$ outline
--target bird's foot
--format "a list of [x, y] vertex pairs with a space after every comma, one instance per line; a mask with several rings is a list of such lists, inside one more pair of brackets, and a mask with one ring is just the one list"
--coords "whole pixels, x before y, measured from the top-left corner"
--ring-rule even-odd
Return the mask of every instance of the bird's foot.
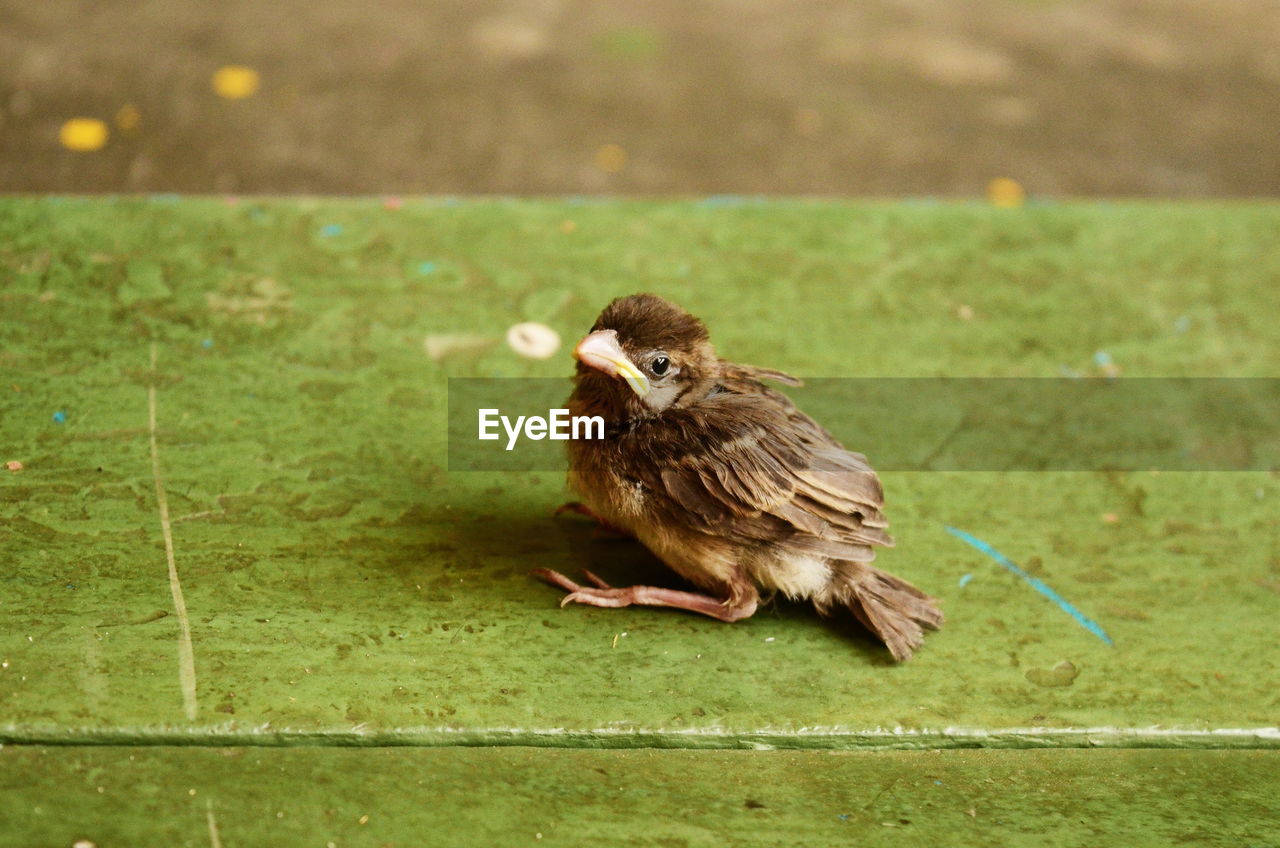
[[600, 536], [612, 538], [632, 538], [632, 534], [612, 524], [594, 512], [585, 504], [581, 502], [569, 502], [562, 505], [555, 510], [553, 517], [557, 517], [565, 513], [571, 513], [584, 516], [596, 522], [596, 533]]
[[559, 573], [548, 569], [536, 569], [530, 574], [570, 593], [561, 600], [561, 607], [573, 602], [596, 606], [615, 608], [638, 605], [671, 607], [696, 612], [727, 622], [734, 622], [750, 616], [756, 609], [756, 598], [744, 598], [741, 602], [727, 601], [709, 595], [651, 586], [612, 587], [590, 571], [584, 570], [584, 575], [593, 586], [582, 586]]

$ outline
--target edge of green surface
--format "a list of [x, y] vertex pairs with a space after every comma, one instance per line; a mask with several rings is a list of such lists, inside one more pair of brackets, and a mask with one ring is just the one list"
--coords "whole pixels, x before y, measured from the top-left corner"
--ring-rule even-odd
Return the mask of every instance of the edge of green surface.
[[827, 728], [771, 729], [738, 731], [703, 728], [679, 730], [635, 728], [566, 729], [413, 727], [379, 730], [308, 731], [267, 726], [245, 727], [230, 724], [212, 727], [83, 728], [10, 724], [0, 727], [0, 744], [81, 745], [175, 745], [222, 747], [255, 746], [294, 747], [459, 747], [500, 746], [591, 749], [730, 749], [859, 750], [1087, 748], [1280, 749], [1280, 727], [1194, 729], [1151, 727], [1017, 728], [863, 729]]

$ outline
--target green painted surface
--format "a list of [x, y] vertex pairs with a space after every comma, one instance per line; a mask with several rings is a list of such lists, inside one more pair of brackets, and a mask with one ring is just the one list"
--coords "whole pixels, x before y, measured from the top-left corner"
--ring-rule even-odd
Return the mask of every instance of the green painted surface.
[[0, 750], [0, 816], [9, 845], [68, 845], [87, 838], [103, 848], [126, 845], [212, 845], [210, 817], [221, 845], [417, 846], [512, 845], [760, 846], [809, 845], [986, 845], [1093, 846], [1101, 844], [1272, 846], [1280, 843], [1280, 752], [1078, 751], [813, 752], [555, 751], [525, 749], [272, 749], [23, 747]]
[[[939, 745], [943, 737], [876, 736], [874, 730], [985, 730], [1023, 744], [1125, 744], [1114, 730], [1083, 736], [1079, 728], [1176, 728], [1189, 736], [1140, 735], [1137, 744], [1275, 745], [1276, 734], [1197, 737], [1193, 732], [1278, 725], [1275, 615], [1280, 594], [1279, 480], [1267, 473], [891, 473], [885, 480], [897, 546], [880, 561], [942, 598], [949, 621], [910, 664], [895, 668], [869, 640], [783, 603], [735, 626], [661, 610], [557, 609], [559, 593], [526, 577], [529, 568], [592, 569], [615, 581], [666, 579], [636, 545], [594, 539], [586, 523], [550, 518], [565, 494], [559, 475], [446, 472], [444, 388], [448, 376], [553, 376], [570, 372], [567, 352], [545, 363], [519, 359], [499, 339], [516, 320], [544, 320], [571, 342], [611, 296], [646, 288], [671, 296], [707, 320], [724, 355], [809, 376], [1057, 376], [1062, 366], [1086, 372], [1102, 348], [1131, 376], [1270, 376], [1278, 374], [1280, 205], [1074, 205], [1003, 211], [974, 206], [781, 203], [711, 206], [694, 203], [409, 202], [394, 212], [369, 202], [0, 199], [0, 462], [22, 461], [21, 472], [1, 470], [0, 733], [11, 740], [191, 740], [235, 744], [314, 738], [435, 744], [516, 743], [594, 745]], [[186, 719], [178, 670], [178, 635], [148, 450], [148, 385], [156, 386], [159, 451], [195, 656], [197, 718]], [[979, 535], [1059, 591], [1114, 638], [1110, 648], [1012, 575], [944, 531], [949, 524]], [[424, 337], [444, 333], [480, 334], [495, 343], [436, 362], [424, 353]]]

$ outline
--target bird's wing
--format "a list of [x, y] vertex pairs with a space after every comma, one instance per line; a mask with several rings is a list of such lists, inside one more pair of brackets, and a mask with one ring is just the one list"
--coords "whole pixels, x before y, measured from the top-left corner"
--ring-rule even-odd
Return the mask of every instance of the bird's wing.
[[879, 480], [862, 455], [844, 450], [832, 437], [778, 393], [759, 389], [750, 392], [724, 391], [688, 408], [670, 409], [632, 434], [627, 474], [670, 501], [670, 516], [702, 531], [736, 540], [781, 543], [815, 555], [862, 561], [874, 559], [871, 545], [893, 545], [882, 510], [883, 493]]

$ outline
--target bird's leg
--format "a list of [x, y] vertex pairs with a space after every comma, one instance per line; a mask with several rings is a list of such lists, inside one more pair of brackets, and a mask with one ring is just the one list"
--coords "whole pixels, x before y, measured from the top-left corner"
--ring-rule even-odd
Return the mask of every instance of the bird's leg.
[[594, 512], [585, 504], [581, 502], [569, 502], [562, 505], [555, 510], [553, 518], [565, 513], [572, 513], [582, 515], [591, 519], [597, 523], [597, 529], [601, 534], [619, 538], [631, 538], [632, 534], [612, 524]]
[[709, 595], [651, 586], [633, 586], [616, 589], [589, 571], [584, 570], [585, 578], [594, 585], [589, 587], [578, 584], [558, 572], [547, 569], [536, 569], [530, 574], [570, 593], [561, 601], [561, 606], [574, 602], [603, 607], [621, 607], [639, 605], [671, 607], [699, 613], [727, 622], [734, 622], [751, 616], [756, 611], [758, 596], [753, 592], [724, 599]]

